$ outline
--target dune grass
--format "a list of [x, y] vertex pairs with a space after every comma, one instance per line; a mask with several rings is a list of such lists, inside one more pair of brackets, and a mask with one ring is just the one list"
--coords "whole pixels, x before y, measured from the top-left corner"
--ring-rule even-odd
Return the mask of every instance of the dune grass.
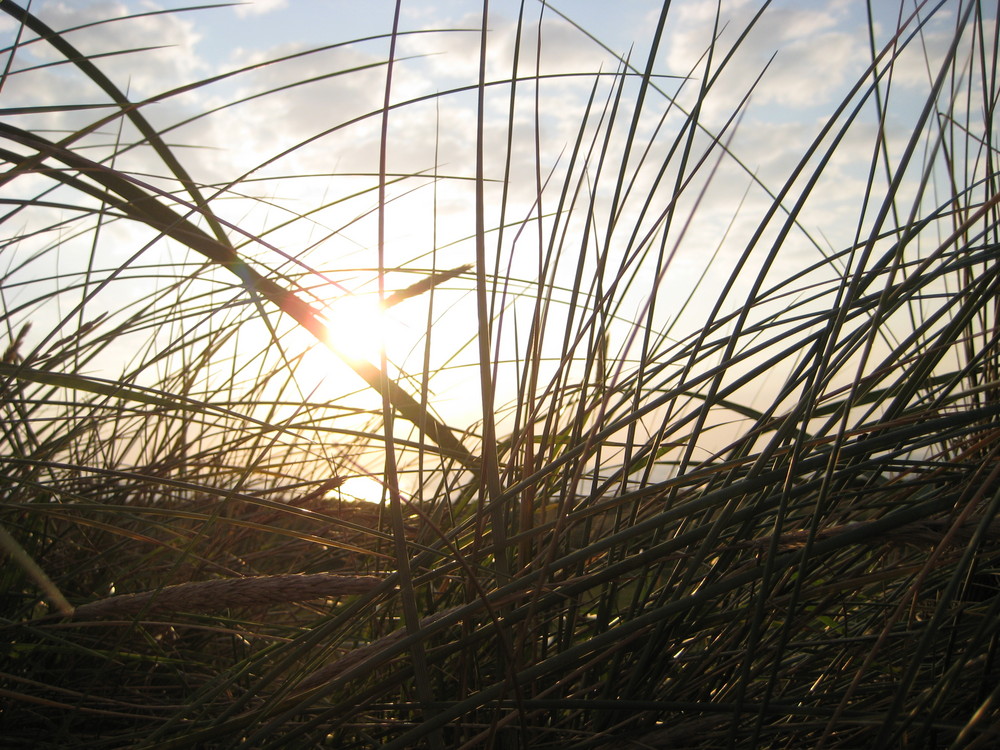
[[[686, 70], [665, 72], [661, 48], [675, 18], [667, 3], [635, 52], [608, 49], [618, 68], [554, 73], [540, 65], [549, 21], [596, 49], [601, 37], [547, 6], [513, 6], [516, 54], [497, 75], [489, 11], [477, 29], [416, 32], [397, 19], [380, 37], [300, 51], [139, 97], [101, 71], [109, 57], [153, 55], [150, 49], [83, 51], [44, 15], [3, 0], [0, 9], [16, 22], [0, 92], [52, 67], [87, 83], [59, 104], [0, 107], [2, 312], [7, 341], [0, 366], [1, 587], [0, 731], [5, 747], [532, 747], [991, 747], [997, 740], [1000, 657], [1000, 374], [996, 20], [981, 3], [949, 2], [903, 9], [894, 30], [868, 19], [870, 56], [777, 181], [759, 176], [744, 143], [762, 70], [734, 97], [730, 80], [768, 7], [735, 32], [719, 17], [705, 52]], [[372, 74], [382, 81], [381, 107], [338, 116], [219, 183], [207, 173], [186, 138], [249, 103]], [[353, 320], [337, 319], [330, 299], [364, 293], [414, 327], [413, 340], [367, 360], [346, 346]], [[468, 82], [421, 91], [405, 77], [416, 46], [473, 36], [478, 63]], [[366, 169], [285, 175], [282, 165], [318, 146], [358, 150]], [[281, 80], [284, 65], [375, 44], [381, 56], [328, 69], [308, 80]], [[580, 102], [576, 125], [550, 153], [548, 99], [568, 84]], [[432, 218], [426, 245], [402, 250], [392, 244], [413, 200]], [[307, 207], [280, 197], [297, 179], [328, 186]], [[349, 481], [379, 482], [381, 503], [359, 502]], [[397, 158], [410, 138], [425, 138], [419, 165]], [[38, 67], [20, 63], [43, 45], [54, 62]], [[190, 95], [211, 92], [215, 103], [189, 113]], [[837, 181], [862, 186], [845, 200]], [[454, 202], [468, 207], [456, 229]], [[449, 146], [469, 161], [447, 162]]]

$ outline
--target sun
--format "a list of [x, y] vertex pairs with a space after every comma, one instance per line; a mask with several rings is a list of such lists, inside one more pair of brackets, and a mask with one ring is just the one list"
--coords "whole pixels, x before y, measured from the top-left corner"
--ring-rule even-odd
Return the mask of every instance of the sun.
[[327, 330], [318, 337], [300, 327], [294, 327], [282, 335], [284, 344], [292, 351], [302, 353], [296, 362], [295, 371], [298, 387], [310, 396], [310, 400], [329, 401], [346, 410], [354, 408], [371, 409], [373, 401], [360, 395], [367, 390], [364, 385], [372, 368], [385, 369], [389, 377], [395, 380], [401, 377], [405, 361], [419, 349], [420, 332], [414, 323], [411, 309], [399, 310], [382, 302], [377, 292], [351, 293], [331, 285], [329, 297], [318, 297], [323, 301], [312, 308]]
[[342, 294], [327, 302], [323, 314], [328, 330], [327, 343], [339, 354], [350, 360], [378, 363], [386, 346], [386, 339], [389, 327], [385, 310], [377, 294]]
[[371, 503], [381, 503], [383, 498], [384, 490], [383, 484], [370, 475], [349, 476], [339, 488], [341, 494], [355, 501]]
[[373, 429], [382, 408], [379, 385], [372, 380], [380, 372], [416, 398], [425, 386], [433, 410], [449, 424], [463, 425], [480, 418], [480, 397], [465, 369], [476, 353], [467, 346], [474, 339], [475, 321], [460, 304], [467, 292], [460, 277], [472, 267], [467, 264], [444, 270], [413, 270], [394, 274], [381, 297], [370, 281], [352, 290], [334, 282], [309, 288], [314, 313], [323, 323], [325, 332], [293, 327], [282, 333], [282, 346], [294, 355], [296, 387], [311, 404], [330, 404], [338, 427], [366, 432]]

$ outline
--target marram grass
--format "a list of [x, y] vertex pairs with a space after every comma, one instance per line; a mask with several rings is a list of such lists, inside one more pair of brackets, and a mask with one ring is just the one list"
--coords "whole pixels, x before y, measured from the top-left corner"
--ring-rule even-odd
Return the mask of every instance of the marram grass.
[[[1000, 268], [995, 7], [958, 0], [861, 12], [864, 58], [845, 72], [841, 94], [776, 163], [751, 147], [763, 131], [754, 98], [777, 69], [792, 92], [798, 74], [750, 55], [782, 9], [700, 16], [706, 45], [684, 70], [667, 69], [663, 49], [692, 15], [664, 3], [630, 55], [549, 5], [488, 7], [473, 26], [409, 29], [399, 12], [381, 35], [274, 55], [220, 75], [131, 94], [114, 61], [158, 54], [154, 48], [76, 46], [82, 31], [138, 28], [157, 13], [101, 19], [80, 29], [55, 25], [55, 9], [1, 0], [8, 43], [0, 97], [1, 218], [0, 308], [6, 333], [0, 370], [0, 545], [8, 559], [0, 571], [0, 733], [7, 748], [992, 747], [1000, 740]], [[280, 104], [307, 89], [319, 117], [275, 122], [267, 154], [239, 167], [191, 149], [259, 102]], [[475, 64], [420, 89], [422, 54], [470, 38]], [[609, 56], [603, 69], [548, 69], [545, 52], [554, 32]], [[324, 85], [377, 93], [373, 107], [329, 112]], [[384, 312], [385, 349], [359, 355], [350, 336], [370, 325]], [[332, 300], [369, 297], [379, 304], [339, 318]]]

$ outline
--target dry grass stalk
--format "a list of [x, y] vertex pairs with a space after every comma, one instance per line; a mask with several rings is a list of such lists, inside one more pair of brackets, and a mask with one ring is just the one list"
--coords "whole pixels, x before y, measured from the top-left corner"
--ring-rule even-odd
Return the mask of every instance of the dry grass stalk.
[[193, 582], [169, 586], [159, 590], [110, 597], [78, 607], [73, 615], [78, 619], [95, 619], [125, 617], [144, 614], [186, 611], [191, 612], [207, 612], [234, 607], [258, 607], [335, 596], [366, 593], [381, 583], [381, 579], [371, 576], [346, 576], [322, 573], [309, 575], [290, 574]]

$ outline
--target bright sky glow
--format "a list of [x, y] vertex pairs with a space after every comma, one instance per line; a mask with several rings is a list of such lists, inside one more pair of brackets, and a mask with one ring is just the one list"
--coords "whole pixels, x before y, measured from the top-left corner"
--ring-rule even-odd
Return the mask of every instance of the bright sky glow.
[[[470, 272], [381, 314], [377, 308], [380, 227], [378, 175], [392, 3], [339, 0], [261, 0], [238, 6], [149, 15], [81, 28], [66, 37], [87, 54], [123, 51], [94, 61], [134, 101], [176, 92], [143, 108], [210, 199], [244, 258], [289, 284], [298, 284], [331, 324], [336, 346], [349, 356], [378, 361], [383, 345], [394, 374], [418, 394], [426, 355], [433, 375], [426, 390], [446, 423], [467, 426], [482, 417], [474, 370], [477, 323]], [[705, 99], [692, 155], [709, 163], [683, 195], [665, 249], [673, 254], [662, 278], [654, 316], [664, 336], [679, 337], [697, 326], [741, 251], [776, 192], [838, 103], [863, 73], [871, 57], [864, 3], [843, 0], [810, 3], [773, 2]], [[581, 140], [597, 143], [598, 125], [611, 105], [623, 59], [643, 66], [661, 6], [655, 2], [610, 3], [599, 0], [527, 5], [520, 49], [515, 49], [518, 2], [490, 3], [486, 80], [510, 80], [515, 50], [520, 56], [517, 96], [510, 124], [511, 86], [491, 85], [485, 95], [487, 271], [506, 279], [490, 302], [495, 314], [508, 310], [495, 354], [499, 362], [498, 410], [510, 399], [530, 318], [526, 317], [574, 142], [585, 119], [593, 122]], [[381, 216], [386, 295], [444, 270], [475, 262], [476, 97], [482, 9], [476, 2], [403, 2], [391, 95], [386, 147], [386, 202]], [[658, 212], [667, 208], [673, 174], [657, 175], [671, 144], [683, 110], [694, 106], [715, 24], [714, 2], [674, 2], [653, 69], [656, 86], [635, 131], [643, 161], [630, 168], [617, 226], [635, 229], [607, 233], [609, 218], [602, 214], [589, 226], [579, 208], [568, 220], [566, 236], [592, 237], [580, 258], [587, 279], [597, 273], [599, 244], [615, 259], [645, 243], [652, 258]], [[869, 107], [839, 145], [796, 230], [784, 242], [774, 278], [807, 267], [854, 240], [876, 118]], [[103, 226], [95, 279], [124, 263], [133, 299], [98, 293], [87, 303], [88, 316], [121, 310], [163, 290], [165, 281], [142, 269], [173, 257], [190, 276], [186, 294], [220, 295], [231, 302], [227, 320], [253, 318], [258, 312], [232, 281], [197, 271], [199, 259], [162, 240], [141, 251], [150, 236], [119, 220]], [[19, 48], [0, 100], [6, 108], [107, 103], [104, 94], [47, 47], [39, 42]], [[933, 74], [922, 54], [934, 61], [947, 45], [956, 13], [945, 11], [932, 20], [892, 78], [893, 118], [887, 123], [888, 153], [900, 152]], [[132, 14], [185, 7], [181, 2], [37, 1], [31, 11], [56, 30]], [[303, 357], [300, 390], [330, 399], [364, 389], [354, 373], [325, 354]], [[647, 308], [652, 263], [635, 263], [635, 291], [623, 291], [610, 341], [613, 349], [635, 340], [636, 322]], [[46, 129], [55, 140], [111, 111], [96, 109], [9, 115], [18, 127]], [[722, 2], [713, 61], [717, 65], [761, 6], [748, 0]], [[49, 265], [8, 260], [7, 307], [39, 297]], [[151, 187], [175, 191], [153, 150], [145, 146], [118, 153], [114, 163]], [[79, 296], [57, 296], [28, 310], [42, 330], [70, 325]], [[109, 158], [115, 143], [139, 139], [115, 119], [85, 138], [92, 159]], [[550, 327], [564, 321], [573, 280], [568, 268], [552, 272]], [[64, 237], [57, 257], [62, 268], [87, 273], [89, 237]], [[620, 155], [636, 88], [629, 80], [607, 149]], [[888, 3], [874, 3], [879, 50], [892, 40], [900, 11]], [[208, 311], [153, 335], [169, 343], [210, 325]], [[581, 196], [590, 190], [598, 214], [610, 207], [613, 180], [578, 184]], [[138, 346], [123, 340], [107, 351], [106, 369], [125, 371]], [[725, 132], [733, 158], [723, 157], [708, 134], [720, 132], [751, 91], [736, 128]], [[56, 204], [33, 219], [49, 226], [70, 218]], [[257, 321], [253, 337], [263, 353], [273, 332]], [[4, 15], [0, 32], [10, 45], [18, 26]], [[188, 84], [237, 70], [241, 73], [192, 89]]]

